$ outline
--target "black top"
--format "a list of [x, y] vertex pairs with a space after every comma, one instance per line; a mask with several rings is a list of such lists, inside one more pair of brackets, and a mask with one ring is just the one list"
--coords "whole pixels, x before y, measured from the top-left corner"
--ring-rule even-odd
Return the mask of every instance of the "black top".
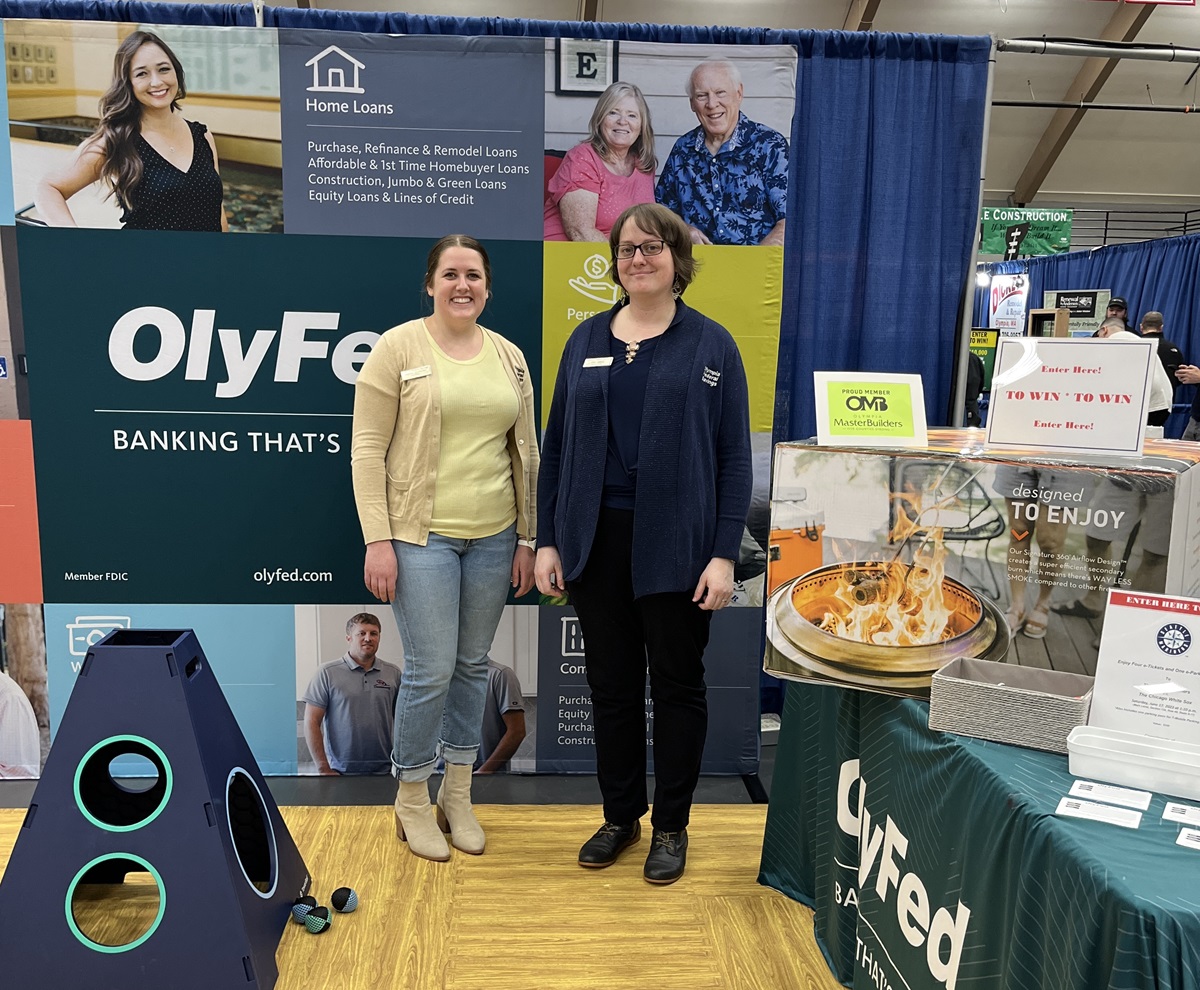
[[1161, 330], [1143, 332], [1143, 339], [1157, 340], [1157, 351], [1160, 362], [1167, 373], [1173, 388], [1178, 383], [1174, 373], [1185, 362], [1182, 353], [1176, 345], [1162, 336]]
[[613, 359], [609, 372], [608, 435], [607, 454], [601, 504], [606, 507], [633, 510], [635, 501], [639, 444], [647, 380], [658, 336], [642, 340], [633, 361], [626, 363], [627, 344], [611, 334], [611, 352]]
[[188, 170], [183, 172], [164, 158], [139, 134], [135, 137], [135, 145], [143, 164], [142, 178], [130, 195], [133, 208], [124, 210], [121, 220], [126, 229], [175, 230], [221, 232], [222, 181], [216, 170], [212, 150], [205, 136], [207, 129], [205, 125], [194, 121], [187, 121], [193, 139], [193, 158]]

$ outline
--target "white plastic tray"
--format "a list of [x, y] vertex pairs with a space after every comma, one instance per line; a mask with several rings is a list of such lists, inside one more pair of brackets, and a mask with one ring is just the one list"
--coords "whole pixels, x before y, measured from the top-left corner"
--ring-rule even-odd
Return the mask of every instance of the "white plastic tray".
[[1200, 799], [1200, 746], [1156, 738], [1138, 734], [1091, 726], [1078, 726], [1068, 734], [1069, 770], [1074, 776], [1139, 788], [1185, 798]]

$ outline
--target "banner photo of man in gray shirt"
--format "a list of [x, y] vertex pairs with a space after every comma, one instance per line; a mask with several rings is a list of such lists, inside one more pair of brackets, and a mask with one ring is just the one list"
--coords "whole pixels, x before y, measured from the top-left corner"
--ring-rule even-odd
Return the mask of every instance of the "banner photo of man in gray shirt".
[[377, 658], [381, 629], [379, 618], [364, 611], [353, 616], [346, 623], [348, 650], [341, 658], [322, 665], [309, 684], [302, 699], [305, 703], [304, 730], [309, 750], [319, 774], [384, 774], [390, 772], [394, 713], [401, 677], [399, 666]]

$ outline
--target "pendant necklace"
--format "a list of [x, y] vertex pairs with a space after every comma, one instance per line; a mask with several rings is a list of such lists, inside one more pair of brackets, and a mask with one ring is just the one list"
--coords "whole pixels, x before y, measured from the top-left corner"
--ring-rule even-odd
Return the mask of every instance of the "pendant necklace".
[[626, 342], [625, 364], [631, 364], [638, 352], [640, 341], [635, 340]]

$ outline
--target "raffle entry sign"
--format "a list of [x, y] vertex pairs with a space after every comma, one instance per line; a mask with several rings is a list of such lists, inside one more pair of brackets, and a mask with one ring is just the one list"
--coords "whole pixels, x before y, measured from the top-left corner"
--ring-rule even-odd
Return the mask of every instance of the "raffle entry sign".
[[1089, 720], [1091, 725], [1200, 745], [1200, 599], [1111, 590], [1106, 611]]
[[1141, 456], [1149, 400], [1150, 361], [1157, 360], [1152, 340], [1000, 339], [992, 383], [987, 442], [992, 447], [1040, 447], [1059, 451]]

